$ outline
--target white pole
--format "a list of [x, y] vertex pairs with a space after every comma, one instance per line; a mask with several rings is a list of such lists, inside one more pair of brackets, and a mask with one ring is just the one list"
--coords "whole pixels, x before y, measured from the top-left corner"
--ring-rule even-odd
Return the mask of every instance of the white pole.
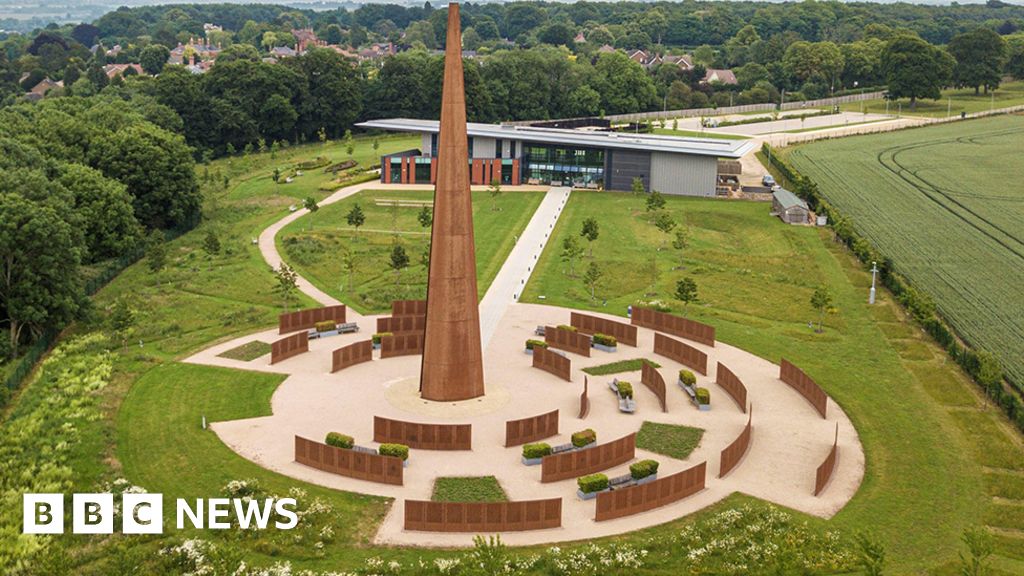
[[874, 304], [876, 299], [876, 275], [878, 271], [876, 262], [872, 261], [872, 283], [870, 288], [869, 297], [869, 304]]

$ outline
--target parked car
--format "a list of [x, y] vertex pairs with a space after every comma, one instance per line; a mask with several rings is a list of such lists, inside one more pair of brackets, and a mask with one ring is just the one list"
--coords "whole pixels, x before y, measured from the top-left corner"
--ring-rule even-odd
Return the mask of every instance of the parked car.
[[776, 183], [772, 175], [767, 174], [762, 177], [762, 185], [769, 187], [775, 187]]

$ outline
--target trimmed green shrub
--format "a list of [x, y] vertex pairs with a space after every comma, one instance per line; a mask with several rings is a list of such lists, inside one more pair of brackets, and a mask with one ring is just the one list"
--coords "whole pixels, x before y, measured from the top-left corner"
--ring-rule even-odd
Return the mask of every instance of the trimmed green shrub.
[[380, 344], [383, 337], [389, 337], [394, 335], [390, 332], [382, 332], [380, 333], [374, 333], [372, 336], [372, 344]]
[[566, 325], [562, 324], [557, 326], [558, 329], [562, 329], [567, 330], [573, 332], [577, 332], [577, 328], [570, 325]]
[[525, 444], [522, 449], [522, 454], [523, 458], [530, 459], [542, 458], [551, 454], [552, 450], [550, 445], [544, 442], [540, 443]]
[[691, 387], [695, 385], [697, 380], [695, 374], [691, 371], [683, 369], [679, 371], [679, 379], [686, 385]]
[[706, 405], [710, 405], [710, 391], [706, 388], [698, 387], [695, 392], [696, 399], [699, 404]]
[[331, 446], [346, 449], [352, 449], [354, 445], [354, 440], [352, 436], [335, 432], [330, 432], [326, 435], [325, 444]]
[[646, 459], [637, 462], [630, 465], [630, 471], [631, 477], [635, 480], [637, 480], [656, 474], [660, 463], [651, 459]]
[[582, 447], [592, 443], [596, 442], [596, 432], [592, 429], [588, 429], [590, 428], [573, 433], [570, 440], [575, 447]]
[[599, 333], [595, 333], [592, 338], [593, 343], [601, 345], [611, 347], [615, 347], [617, 344], [617, 339], [613, 336]]
[[598, 492], [607, 489], [609, 485], [609, 479], [604, 473], [597, 473], [577, 478], [577, 481], [580, 491], [584, 493], [589, 493]]
[[617, 381], [618, 392], [619, 396], [624, 399], [630, 398], [629, 399], [633, 398], [634, 393], [633, 388], [630, 382], [624, 381]]
[[337, 329], [337, 323], [331, 319], [326, 321], [318, 322], [315, 325], [315, 330], [318, 332], [325, 332]]
[[403, 461], [408, 459], [409, 453], [409, 448], [407, 445], [394, 443], [386, 443], [380, 445], [378, 452], [380, 455], [397, 457], [402, 459]]
[[296, 164], [296, 167], [300, 170], [308, 170], [322, 167], [328, 165], [330, 161], [327, 157], [319, 156], [315, 160], [310, 160], [302, 161]]
[[546, 342], [539, 340], [531, 339], [527, 339], [525, 346], [527, 350], [532, 350], [535, 348], [547, 348], [548, 346]]

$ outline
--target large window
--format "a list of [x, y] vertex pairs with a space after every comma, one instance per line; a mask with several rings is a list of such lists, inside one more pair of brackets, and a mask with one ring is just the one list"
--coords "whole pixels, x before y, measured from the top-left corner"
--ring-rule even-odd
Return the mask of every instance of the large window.
[[597, 187], [603, 184], [604, 151], [599, 149], [565, 147], [524, 143], [523, 166], [524, 177], [528, 181], [535, 180], [546, 185], [552, 183], [582, 187]]

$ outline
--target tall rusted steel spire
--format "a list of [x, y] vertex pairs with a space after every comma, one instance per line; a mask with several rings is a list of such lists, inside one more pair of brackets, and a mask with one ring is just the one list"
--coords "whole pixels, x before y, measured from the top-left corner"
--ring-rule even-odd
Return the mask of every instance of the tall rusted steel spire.
[[459, 10], [457, 2], [449, 5], [443, 91], [437, 155], [437, 167], [427, 293], [426, 327], [420, 386], [422, 398], [437, 401], [454, 401], [474, 398], [484, 395], [483, 369], [478, 305], [474, 240], [468, 159], [468, 149]]

